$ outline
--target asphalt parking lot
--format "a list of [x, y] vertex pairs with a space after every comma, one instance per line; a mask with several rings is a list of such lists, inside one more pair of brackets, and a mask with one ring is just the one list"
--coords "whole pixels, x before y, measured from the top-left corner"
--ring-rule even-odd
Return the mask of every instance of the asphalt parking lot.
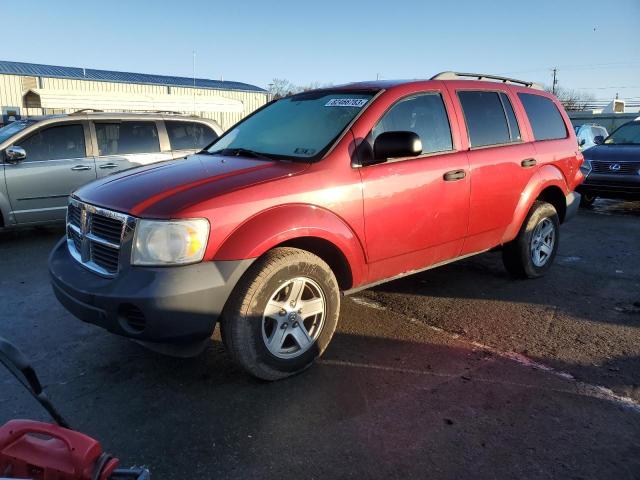
[[[19, 345], [32, 360], [53, 399], [75, 427], [102, 440], [106, 449], [122, 458], [124, 464], [149, 466], [156, 479], [258, 478], [595, 478], [640, 479], [640, 202], [598, 201], [593, 211], [584, 210], [561, 230], [561, 244], [556, 263], [546, 278], [534, 281], [509, 280], [501, 265], [499, 253], [491, 253], [380, 286], [345, 299], [336, 337], [319, 364], [298, 377], [270, 384], [251, 379], [229, 361], [217, 336], [203, 356], [190, 359], [165, 358], [73, 318], [58, 304], [49, 288], [45, 258], [63, 230], [51, 228], [0, 233], [0, 335]], [[0, 372], [0, 424], [13, 417], [47, 418], [5, 372]]]

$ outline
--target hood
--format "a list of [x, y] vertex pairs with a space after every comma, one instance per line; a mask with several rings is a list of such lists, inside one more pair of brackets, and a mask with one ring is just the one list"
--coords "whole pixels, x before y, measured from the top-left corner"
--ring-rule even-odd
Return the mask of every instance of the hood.
[[216, 155], [196, 154], [181, 160], [177, 160], [139, 167], [120, 172], [98, 180], [80, 188], [73, 195], [83, 201], [105, 208], [137, 216], [145, 216], [153, 218], [174, 218], [180, 211], [204, 201], [244, 187], [298, 173], [308, 168], [309, 164], [278, 161], [269, 161], [234, 156], [228, 157]]
[[584, 159], [593, 160], [597, 160], [621, 162], [630, 161], [640, 161], [640, 145], [606, 145], [604, 144], [595, 146], [583, 151]]

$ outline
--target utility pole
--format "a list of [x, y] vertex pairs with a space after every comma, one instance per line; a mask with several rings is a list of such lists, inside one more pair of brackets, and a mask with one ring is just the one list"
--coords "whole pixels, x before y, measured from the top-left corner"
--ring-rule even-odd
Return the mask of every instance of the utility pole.
[[192, 62], [193, 84], [193, 114], [196, 115], [196, 61], [196, 54], [195, 50], [196, 49], [192, 50]]
[[553, 77], [552, 88], [552, 92], [555, 96], [556, 93], [557, 79], [557, 69], [555, 66], [553, 69]]

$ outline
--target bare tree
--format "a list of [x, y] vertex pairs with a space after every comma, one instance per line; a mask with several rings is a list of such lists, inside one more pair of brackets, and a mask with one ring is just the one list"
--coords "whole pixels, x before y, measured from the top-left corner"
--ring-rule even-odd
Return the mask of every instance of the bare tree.
[[296, 85], [285, 79], [274, 78], [269, 85], [269, 92], [274, 100], [289, 95], [297, 93], [321, 88], [325, 88], [332, 85], [331, 83], [312, 82], [303, 86]]
[[[557, 86], [555, 89], [555, 94], [566, 110], [571, 111], [581, 111], [586, 109], [589, 103], [594, 102], [595, 97], [591, 94]], [[548, 92], [553, 93], [551, 86], [544, 89]]]

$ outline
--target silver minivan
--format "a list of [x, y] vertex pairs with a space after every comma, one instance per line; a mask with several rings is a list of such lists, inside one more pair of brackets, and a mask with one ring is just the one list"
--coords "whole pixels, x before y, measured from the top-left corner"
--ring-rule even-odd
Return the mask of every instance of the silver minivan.
[[79, 112], [66, 115], [31, 118], [16, 121], [0, 129], [0, 228], [24, 225], [35, 225], [64, 220], [68, 195], [77, 188], [93, 180], [131, 167], [184, 157], [202, 149], [218, 137], [223, 131], [216, 122], [198, 117], [160, 113], [156, 114]]

